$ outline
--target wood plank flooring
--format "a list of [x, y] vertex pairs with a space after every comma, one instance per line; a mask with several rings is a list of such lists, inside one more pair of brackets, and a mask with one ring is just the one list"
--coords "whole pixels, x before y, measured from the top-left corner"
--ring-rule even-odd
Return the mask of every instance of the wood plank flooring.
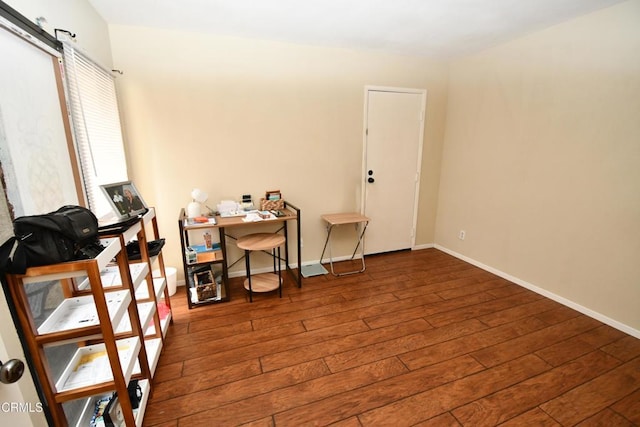
[[274, 293], [256, 295], [250, 305], [240, 278], [231, 280], [232, 302], [187, 310], [183, 287], [172, 298], [174, 325], [170, 328], [154, 382], [155, 388], [147, 408], [144, 426], [291, 426], [328, 425], [343, 426], [523, 426], [640, 426], [640, 340], [437, 250], [427, 249], [367, 257], [365, 273], [335, 278], [329, 274], [305, 279], [301, 290], [288, 277], [281, 299]]

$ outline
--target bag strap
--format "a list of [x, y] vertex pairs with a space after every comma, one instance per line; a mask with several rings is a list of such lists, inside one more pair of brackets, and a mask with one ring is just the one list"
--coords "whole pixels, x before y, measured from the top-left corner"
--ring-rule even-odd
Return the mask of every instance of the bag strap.
[[13, 264], [12, 268], [16, 273], [21, 274], [26, 273], [27, 267], [27, 255], [24, 246], [19, 244], [18, 242], [12, 258], [12, 264]]
[[0, 246], [0, 272], [5, 273], [12, 273], [25, 274], [27, 266], [26, 257], [26, 253], [19, 243], [18, 239], [14, 236], [13, 236]]
[[16, 240], [15, 236], [12, 236], [0, 246], [0, 272], [8, 272], [9, 268], [11, 264], [11, 257]]

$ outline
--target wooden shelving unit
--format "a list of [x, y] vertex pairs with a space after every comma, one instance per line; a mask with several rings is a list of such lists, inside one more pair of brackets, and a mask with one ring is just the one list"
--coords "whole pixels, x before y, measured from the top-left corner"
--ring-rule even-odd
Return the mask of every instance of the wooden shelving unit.
[[[123, 232], [113, 235], [101, 236], [102, 252], [93, 259], [29, 268], [24, 275], [7, 275], [7, 282], [40, 385], [46, 398], [46, 405], [56, 426], [89, 426], [96, 402], [117, 392], [123, 422], [128, 426], [142, 426], [146, 404], [152, 388], [152, 380], [172, 316], [164, 269], [162, 253], [150, 258], [147, 248], [147, 228], [151, 230], [149, 235], [158, 238], [158, 230], [154, 210], [150, 209], [140, 220]], [[36, 316], [35, 312], [41, 312], [30, 303], [27, 287], [30, 293], [40, 288], [54, 289], [61, 299], [54, 311]], [[137, 380], [143, 395], [135, 411], [126, 389], [132, 380]], [[139, 241], [141, 260], [129, 261], [125, 245], [134, 240]], [[152, 268], [157, 263], [162, 277], [152, 278]]]
[[[152, 257], [148, 252], [146, 243], [150, 240], [160, 239], [155, 211], [152, 207], [143, 217], [141, 223], [142, 227], [138, 238], [141, 251], [141, 260], [130, 265], [134, 267], [148, 266], [147, 274], [140, 287], [136, 288], [135, 295], [140, 315], [144, 341], [149, 357], [151, 377], [154, 375], [169, 325], [173, 322], [169, 292], [167, 284], [164, 261], [162, 251]], [[159, 273], [159, 277], [153, 277], [152, 273], [156, 269]], [[148, 234], [152, 239], [146, 239]]]

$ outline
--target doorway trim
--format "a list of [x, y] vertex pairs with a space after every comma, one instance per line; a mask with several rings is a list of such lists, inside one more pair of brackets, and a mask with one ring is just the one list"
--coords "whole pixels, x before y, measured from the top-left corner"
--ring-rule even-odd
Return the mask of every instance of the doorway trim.
[[366, 198], [366, 184], [367, 139], [369, 92], [389, 92], [398, 93], [417, 94], [422, 96], [422, 102], [421, 117], [422, 125], [419, 132], [418, 151], [416, 165], [415, 190], [413, 212], [413, 216], [411, 238], [411, 251], [415, 248], [416, 237], [420, 188], [420, 182], [422, 174], [422, 162], [424, 138], [424, 131], [426, 124], [426, 112], [427, 90], [423, 89], [383, 86], [365, 85], [364, 89], [363, 140], [363, 145], [361, 165], [361, 189], [360, 212], [364, 215]]

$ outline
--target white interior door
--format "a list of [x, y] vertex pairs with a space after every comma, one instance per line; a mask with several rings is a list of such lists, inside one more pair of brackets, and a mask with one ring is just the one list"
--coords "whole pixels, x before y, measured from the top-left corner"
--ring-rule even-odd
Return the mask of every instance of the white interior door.
[[426, 91], [418, 90], [388, 89], [366, 88], [366, 104], [364, 158], [364, 214], [371, 219], [366, 234], [365, 254], [371, 254], [411, 248], [415, 242], [415, 231], [419, 178], [420, 174]]

